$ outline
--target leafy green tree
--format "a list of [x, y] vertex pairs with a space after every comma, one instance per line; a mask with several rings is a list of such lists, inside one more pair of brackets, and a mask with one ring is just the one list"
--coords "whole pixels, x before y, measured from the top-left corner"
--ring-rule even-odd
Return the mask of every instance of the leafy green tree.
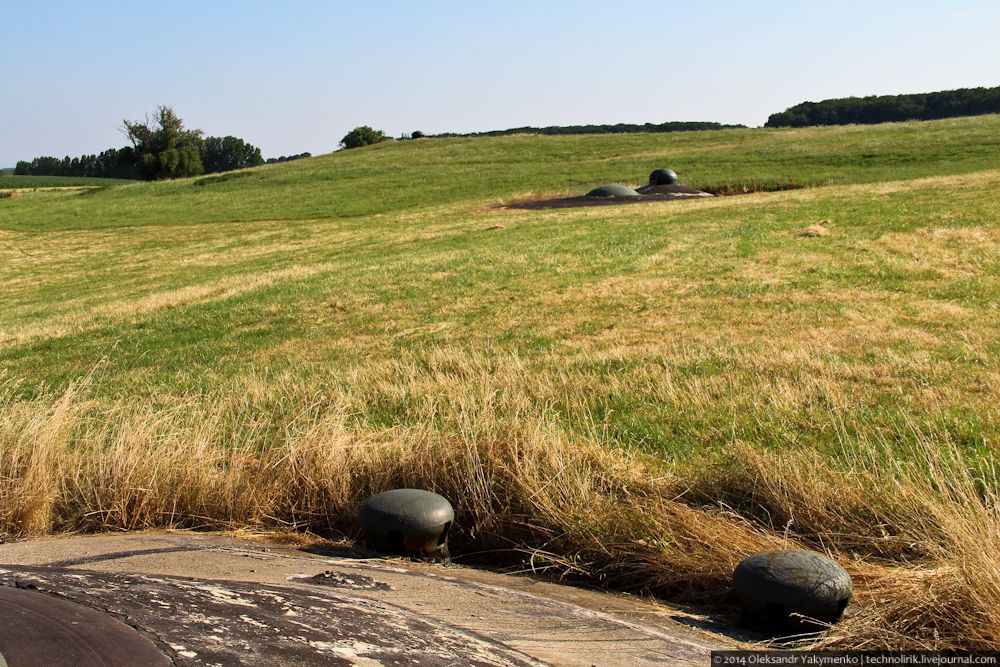
[[203, 141], [201, 147], [201, 157], [205, 173], [215, 173], [257, 166], [264, 163], [260, 149], [236, 137], [227, 136], [225, 137], [206, 137]]
[[148, 180], [193, 176], [205, 172], [201, 159], [201, 130], [185, 130], [182, 121], [169, 106], [159, 106], [153, 116], [152, 122], [147, 118], [145, 122], [133, 121], [124, 121], [125, 131], [132, 144], [139, 175]]
[[343, 148], [350, 149], [375, 144], [386, 140], [387, 138], [384, 132], [380, 130], [375, 130], [368, 126], [358, 126], [342, 138], [339, 145]]

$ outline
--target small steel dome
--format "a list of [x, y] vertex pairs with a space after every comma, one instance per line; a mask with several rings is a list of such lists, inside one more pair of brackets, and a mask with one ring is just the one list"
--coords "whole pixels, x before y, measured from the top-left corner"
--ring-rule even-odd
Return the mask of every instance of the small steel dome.
[[678, 178], [676, 173], [669, 169], [661, 169], [663, 168], [652, 171], [649, 177], [649, 185], [672, 185], [678, 183]]

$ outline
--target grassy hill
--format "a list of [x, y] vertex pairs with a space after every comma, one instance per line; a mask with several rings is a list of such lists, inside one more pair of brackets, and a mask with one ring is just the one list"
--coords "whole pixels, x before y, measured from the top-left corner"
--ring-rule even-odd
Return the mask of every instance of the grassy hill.
[[[441, 489], [457, 504], [459, 552], [493, 551], [492, 560], [518, 560], [527, 550], [543, 568], [616, 586], [723, 605], [731, 567], [752, 550], [790, 544], [830, 550], [852, 570], [863, 610], [823, 640], [837, 646], [999, 647], [993, 610], [1000, 597], [999, 539], [994, 452], [1000, 430], [1000, 116], [880, 126], [602, 136], [442, 139], [396, 142], [258, 169], [166, 183], [137, 183], [85, 192], [41, 191], [0, 201], [0, 457], [7, 483], [0, 491], [0, 527], [10, 533], [175, 526], [309, 529], [324, 534], [353, 530], [356, 502], [367, 493], [400, 483]], [[686, 185], [752, 194], [695, 201], [547, 211], [498, 208], [513, 199], [583, 192], [602, 182], [642, 183], [651, 168], [674, 168]], [[802, 236], [802, 229], [823, 222], [824, 236]]]
[[0, 175], [0, 190], [47, 188], [70, 187], [100, 187], [121, 184], [132, 183], [133, 181], [118, 179], [82, 177], [56, 176], [42, 176], [14, 175], [12, 170], [4, 170]]

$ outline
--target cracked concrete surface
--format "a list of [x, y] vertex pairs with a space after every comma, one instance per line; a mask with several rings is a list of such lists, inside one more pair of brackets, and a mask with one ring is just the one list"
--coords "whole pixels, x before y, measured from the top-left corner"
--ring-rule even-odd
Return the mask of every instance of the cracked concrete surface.
[[[35, 595], [49, 595], [102, 611], [143, 633], [175, 664], [355, 665], [359, 667], [382, 665], [557, 665], [561, 666], [708, 665], [710, 650], [734, 647], [732, 640], [695, 629], [695, 622], [672, 609], [626, 596], [602, 593], [456, 566], [431, 565], [395, 559], [362, 559], [346, 551], [313, 552], [214, 535], [182, 533], [159, 533], [55, 538], [0, 544], [0, 585], [36, 588]], [[0, 654], [10, 639], [0, 638]]]

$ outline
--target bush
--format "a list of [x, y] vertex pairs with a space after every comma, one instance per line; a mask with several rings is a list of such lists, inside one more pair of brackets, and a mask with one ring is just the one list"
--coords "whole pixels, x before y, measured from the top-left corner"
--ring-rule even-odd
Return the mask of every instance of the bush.
[[359, 126], [344, 136], [339, 145], [341, 148], [350, 149], [378, 143], [386, 140], [386, 136], [384, 132], [380, 130], [375, 130], [368, 126]]

